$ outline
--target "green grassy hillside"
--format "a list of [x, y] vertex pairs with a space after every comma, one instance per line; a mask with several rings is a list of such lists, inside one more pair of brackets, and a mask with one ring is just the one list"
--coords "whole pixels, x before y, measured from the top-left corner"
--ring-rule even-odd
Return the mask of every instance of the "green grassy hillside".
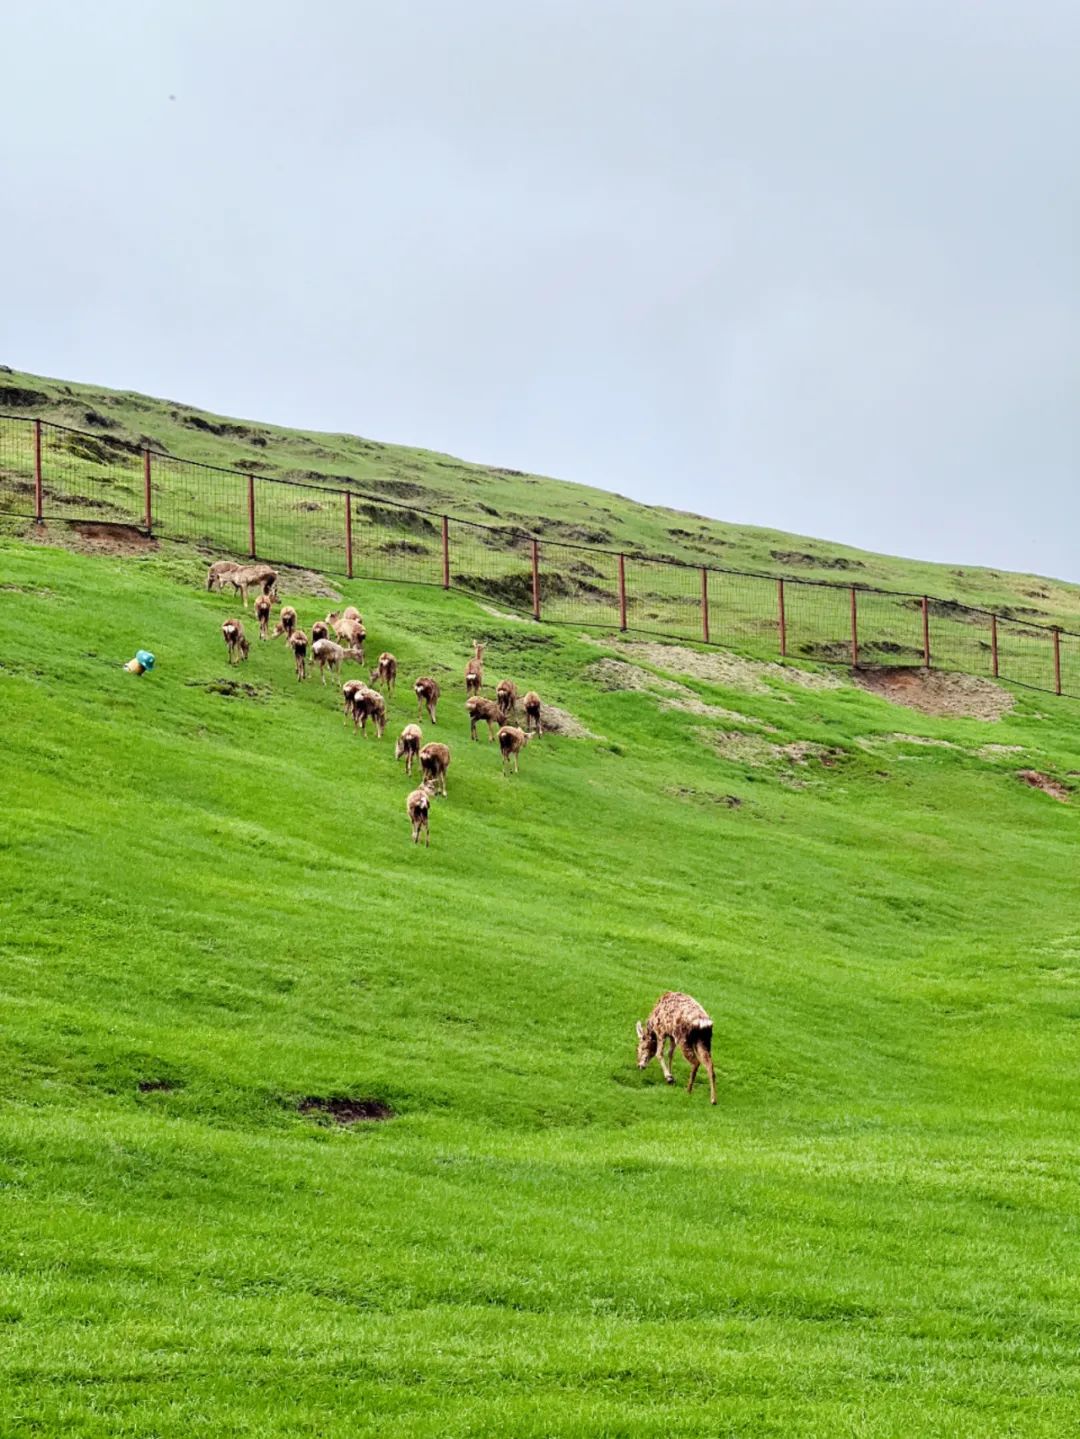
[[[996, 607], [1018, 619], [1080, 628], [1080, 587], [1045, 578], [972, 567], [960, 568], [874, 554], [820, 540], [645, 505], [597, 489], [345, 434], [312, 433], [218, 416], [179, 403], [14, 372], [0, 373], [0, 415], [47, 418], [92, 433], [91, 443], [58, 446], [45, 459], [67, 476], [74, 491], [95, 483], [99, 461], [132, 466], [132, 492], [141, 507], [141, 470], [125, 446], [144, 443], [170, 454], [269, 478], [283, 478], [339, 487], [351, 483], [369, 493], [497, 527], [523, 527], [540, 535], [549, 549], [562, 543], [641, 552], [691, 563], [860, 584]], [[235, 517], [234, 545], [246, 546], [242, 488], [207, 476], [205, 496], [184, 510], [201, 524], [217, 502]], [[316, 524], [311, 515], [281, 517], [282, 532], [261, 528], [265, 554], [286, 555], [281, 546], [302, 521], [309, 533]], [[334, 545], [339, 544], [344, 518], [330, 507], [320, 521]], [[601, 564], [591, 577], [610, 592], [613, 586], [613, 567]], [[649, 584], [672, 585], [678, 577], [653, 574]], [[490, 547], [481, 556], [489, 566], [497, 560]], [[200, 526], [185, 525], [184, 536], [201, 534]], [[573, 554], [559, 556], [560, 567], [570, 568]], [[176, 475], [168, 483], [186, 494]], [[844, 633], [843, 615], [836, 621], [841, 640]], [[693, 576], [687, 594], [696, 603]], [[0, 481], [5, 458], [0, 445]]]
[[[296, 683], [282, 645], [253, 643], [249, 664], [230, 672], [218, 628], [234, 602], [204, 592], [198, 555], [166, 547], [137, 559], [103, 558], [0, 540], [0, 710], [4, 732], [0, 966], [5, 1064], [0, 1075], [0, 1387], [4, 1435], [777, 1435], [1064, 1435], [1077, 1416], [1080, 909], [1074, 883], [1078, 809], [1017, 779], [1025, 768], [1070, 784], [1080, 765], [1080, 713], [1072, 703], [1023, 694], [1001, 719], [929, 718], [834, 679], [499, 620], [466, 597], [386, 584], [348, 587], [369, 626], [368, 652], [394, 651], [403, 679], [382, 744], [344, 729], [336, 687]], [[544, 736], [505, 780], [493, 746], [469, 743], [459, 674], [474, 635], [489, 640], [488, 681], [509, 675], [570, 712], [593, 737]], [[714, 1015], [720, 1104], [635, 1071], [633, 1026], [666, 987], [690, 990]], [[411, 847], [392, 735], [415, 714], [408, 686], [424, 670], [445, 682], [437, 736], [453, 747], [448, 799], [434, 806], [431, 850]], [[379, 1099], [395, 1118], [342, 1128], [302, 1103], [331, 1098]], [[158, 655], [155, 673], [137, 680], [119, 667], [141, 645]], [[282, 585], [308, 625], [329, 600]]]

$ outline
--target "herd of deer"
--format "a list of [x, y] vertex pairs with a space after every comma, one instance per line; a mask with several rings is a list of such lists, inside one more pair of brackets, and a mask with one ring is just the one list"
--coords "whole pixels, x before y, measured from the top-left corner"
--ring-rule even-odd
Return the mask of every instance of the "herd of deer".
[[[318, 666], [324, 686], [327, 670], [339, 679], [343, 662], [365, 665], [366, 628], [354, 605], [312, 623], [310, 636], [299, 627], [296, 608], [282, 604], [274, 630], [270, 629], [277, 584], [277, 572], [265, 565], [221, 561], [209, 566], [206, 582], [207, 590], [221, 590], [230, 583], [247, 608], [249, 590], [255, 591], [254, 608], [262, 641], [283, 636], [293, 655], [298, 682], [307, 679], [309, 659]], [[484, 644], [474, 640], [474, 654], [465, 664], [465, 689], [471, 739], [477, 740], [477, 725], [487, 723], [489, 742], [498, 741], [504, 772], [518, 772], [520, 752], [534, 736], [544, 733], [540, 695], [531, 690], [520, 698], [525, 728], [513, 724], [519, 703], [518, 687], [508, 679], [497, 684], [494, 700], [482, 695]], [[446, 795], [446, 775], [450, 762], [449, 746], [436, 742], [424, 744], [421, 726], [425, 710], [432, 725], [436, 725], [440, 686], [432, 676], [420, 676], [413, 685], [418, 707], [418, 722], [406, 725], [396, 742], [395, 757], [405, 761], [406, 774], [411, 777], [414, 762], [419, 764], [423, 781], [405, 800], [414, 842], [430, 845], [429, 815], [431, 801], [436, 794]], [[387, 721], [386, 703], [396, 688], [398, 662], [392, 653], [382, 652], [367, 681], [349, 679], [342, 686], [345, 719], [366, 736], [369, 719], [377, 738], [382, 739]], [[221, 626], [230, 664], [248, 659], [249, 645], [241, 620], [229, 617]]]
[[[702, 1006], [687, 993], [665, 992], [645, 1022], [637, 1022], [637, 1066], [641, 1070], [657, 1057], [667, 1085], [675, 1083], [670, 1064], [678, 1045], [691, 1068], [687, 1092], [692, 1092], [699, 1067], [704, 1066], [709, 1077], [710, 1103], [716, 1105], [716, 1085], [711, 1049], [713, 1022]], [[520, 751], [534, 735], [542, 735], [541, 698], [532, 690], [522, 697], [525, 729], [510, 724], [518, 704], [517, 687], [507, 679], [497, 684], [494, 701], [482, 695], [484, 644], [474, 641], [474, 654], [465, 664], [466, 707], [472, 740], [476, 740], [478, 723], [487, 722], [489, 742], [497, 735], [504, 768], [517, 771]], [[220, 590], [230, 582], [247, 607], [247, 590], [258, 589], [254, 605], [261, 640], [284, 635], [293, 653], [298, 681], [307, 678], [308, 641], [292, 606], [282, 606], [272, 635], [269, 626], [276, 595], [277, 575], [270, 567], [221, 561], [209, 567], [206, 588]], [[429, 817], [431, 800], [438, 794], [446, 795], [446, 777], [450, 762], [450, 747], [438, 742], [424, 744], [420, 722], [406, 725], [395, 744], [395, 758], [404, 759], [406, 775], [411, 777], [414, 763], [419, 764], [423, 781], [405, 799], [414, 843], [430, 844]], [[365, 628], [359, 611], [351, 606], [339, 613], [333, 612], [311, 626], [311, 659], [319, 666], [324, 686], [327, 668], [338, 677], [344, 660], [364, 664]], [[386, 722], [386, 699], [395, 692], [398, 664], [393, 654], [382, 652], [368, 684], [353, 679], [342, 686], [346, 725], [349, 719], [366, 735], [366, 723], [370, 718], [377, 737], [382, 738]], [[230, 664], [246, 660], [250, 651], [241, 621], [229, 618], [221, 625]], [[419, 722], [425, 709], [434, 726], [441, 687], [433, 677], [421, 676], [414, 684]]]

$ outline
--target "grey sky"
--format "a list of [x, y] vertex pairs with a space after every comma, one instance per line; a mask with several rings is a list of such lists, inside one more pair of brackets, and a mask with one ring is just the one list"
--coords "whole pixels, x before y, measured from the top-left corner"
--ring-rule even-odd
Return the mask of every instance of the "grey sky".
[[1080, 529], [1080, 186], [1080, 9], [1073, 3], [936, 0], [711, 0], [379, 0], [218, 0], [38, 0], [6, 9], [0, 208], [5, 279], [0, 360], [39, 372], [149, 391], [247, 417], [371, 435], [591, 483], [649, 500], [901, 553], [1080, 576], [1074, 537]]

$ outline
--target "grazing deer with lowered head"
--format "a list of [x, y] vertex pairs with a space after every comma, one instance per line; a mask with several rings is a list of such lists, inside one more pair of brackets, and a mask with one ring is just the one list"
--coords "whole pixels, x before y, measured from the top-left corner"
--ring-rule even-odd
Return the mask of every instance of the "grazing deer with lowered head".
[[385, 689], [387, 696], [392, 695], [396, 684], [397, 670], [397, 662], [395, 656], [388, 652], [383, 652], [379, 656], [376, 668], [370, 672], [370, 681], [372, 685], [380, 685]]
[[404, 727], [395, 745], [395, 759], [400, 759], [404, 757], [406, 774], [411, 776], [414, 761], [418, 762], [420, 750], [423, 743], [423, 734], [419, 725], [410, 723]]
[[429, 719], [433, 725], [437, 723], [436, 714], [437, 705], [440, 695], [440, 688], [436, 680], [430, 677], [424, 676], [417, 679], [414, 685], [414, 690], [418, 703], [418, 721], [423, 719], [423, 708], [426, 706]]
[[503, 726], [506, 720], [506, 714], [496, 702], [483, 696], [475, 695], [469, 697], [465, 703], [470, 722], [470, 739], [477, 741], [477, 727], [480, 722], [487, 722], [489, 736], [489, 742], [493, 742], [497, 726]]
[[239, 568], [238, 562], [223, 560], [211, 564], [208, 569], [206, 579], [206, 587], [207, 591], [221, 590], [232, 572]]
[[242, 595], [244, 607], [247, 607], [247, 597], [248, 589], [258, 587], [262, 594], [272, 597], [276, 596], [277, 574], [271, 567], [261, 564], [235, 565], [232, 570], [224, 573], [223, 582], [231, 583], [236, 591]]
[[529, 743], [533, 736], [516, 727], [505, 725], [498, 730], [498, 740], [502, 758], [504, 774], [511, 767], [513, 773], [518, 773], [519, 769], [518, 758], [521, 750]]
[[339, 676], [342, 662], [347, 659], [357, 660], [356, 652], [344, 648], [324, 636], [313, 643], [311, 651], [312, 658], [319, 667], [323, 685], [325, 685], [327, 667], [335, 675]]
[[[716, 1084], [711, 1050], [713, 1022], [701, 1005], [688, 994], [677, 992], [664, 992], [645, 1023], [636, 1022], [638, 1070], [643, 1070], [654, 1057], [658, 1057], [665, 1080], [669, 1085], [675, 1082], [669, 1063], [677, 1043], [692, 1068], [687, 1090], [692, 1092], [698, 1068], [704, 1063], [709, 1080], [711, 1105], [716, 1103]], [[665, 1058], [665, 1047], [669, 1052]]]
[[421, 770], [424, 780], [435, 793], [447, 794], [446, 776], [450, 761], [450, 752], [447, 745], [437, 742], [426, 744], [420, 751], [419, 758]]
[[433, 792], [426, 781], [420, 787], [410, 793], [406, 799], [406, 810], [412, 825], [412, 843], [418, 844], [422, 834], [424, 836], [425, 846], [430, 848], [429, 814]]
[[474, 656], [467, 661], [465, 668], [465, 683], [467, 696], [478, 694], [483, 684], [483, 656], [485, 648], [485, 644], [474, 640]]
[[381, 694], [361, 684], [361, 688], [353, 693], [351, 711], [354, 723], [354, 733], [358, 727], [366, 737], [366, 723], [369, 718], [373, 721], [376, 737], [381, 740], [383, 736], [386, 722], [385, 701]]
[[248, 660], [249, 645], [244, 633], [243, 626], [238, 620], [230, 619], [222, 624], [221, 631], [227, 647], [228, 660], [230, 664]]

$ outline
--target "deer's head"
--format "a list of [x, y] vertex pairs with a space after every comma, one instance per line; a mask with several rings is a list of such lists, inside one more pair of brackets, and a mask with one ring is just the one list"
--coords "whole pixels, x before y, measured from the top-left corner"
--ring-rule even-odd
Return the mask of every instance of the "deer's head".
[[658, 1044], [657, 1034], [650, 1024], [644, 1024], [639, 1020], [636, 1025], [636, 1030], [638, 1041], [636, 1058], [638, 1070], [643, 1070], [656, 1055]]

